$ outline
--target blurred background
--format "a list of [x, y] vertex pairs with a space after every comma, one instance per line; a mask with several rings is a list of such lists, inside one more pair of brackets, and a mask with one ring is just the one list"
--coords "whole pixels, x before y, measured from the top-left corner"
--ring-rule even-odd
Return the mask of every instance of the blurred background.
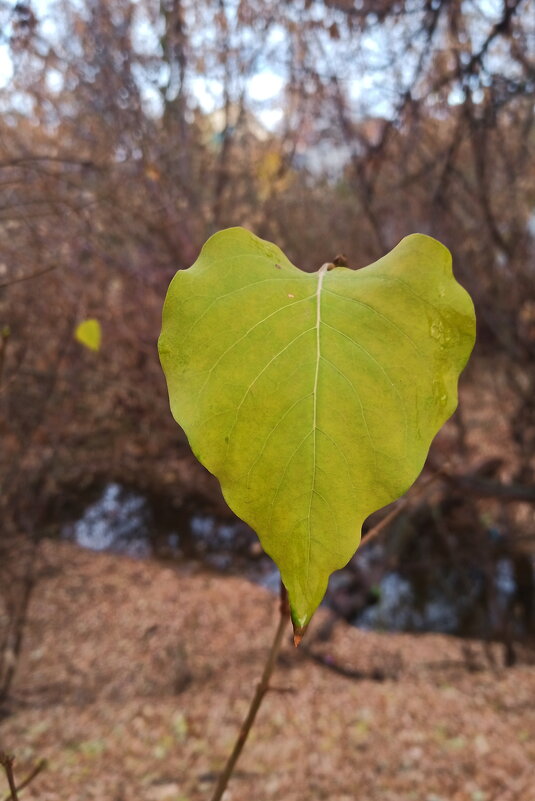
[[[278, 244], [302, 269], [313, 270], [342, 252], [355, 269], [376, 260], [408, 233], [419, 231], [439, 238], [453, 253], [455, 275], [474, 298], [478, 320], [477, 346], [461, 381], [459, 409], [434, 442], [424, 474], [393, 521], [332, 580], [326, 604], [339, 616], [366, 629], [442, 632], [502, 645], [488, 656], [500, 665], [533, 660], [535, 640], [535, 127], [535, 6], [528, 0], [24, 0], [0, 4], [0, 701], [10, 697], [33, 595], [48, 575], [38, 550], [48, 537], [213, 573], [235, 573], [272, 587], [277, 577], [251, 531], [225, 507], [217, 482], [194, 460], [185, 438], [172, 419], [156, 350], [163, 297], [174, 271], [191, 265], [207, 237], [222, 227], [241, 225]], [[88, 350], [73, 337], [79, 321], [95, 317], [103, 328], [100, 351]]]

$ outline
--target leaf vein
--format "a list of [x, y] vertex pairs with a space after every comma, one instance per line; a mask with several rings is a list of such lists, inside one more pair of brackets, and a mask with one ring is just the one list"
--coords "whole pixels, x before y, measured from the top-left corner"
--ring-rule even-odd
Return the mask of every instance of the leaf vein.
[[370, 443], [370, 445], [374, 453], [374, 457], [376, 457], [376, 448], [371, 433], [360, 396], [353, 383], [335, 364], [325, 357], [321, 358], [334, 369], [351, 387], [358, 401], [363, 420]]
[[351, 337], [333, 326], [332, 326], [324, 321], [323, 324], [346, 339], [365, 354], [379, 369], [383, 374], [399, 399], [404, 413], [404, 420], [405, 442], [407, 437], [408, 427], [408, 418], [406, 404], [401, 394], [388, 374], [377, 360], [359, 343]]
[[247, 486], [249, 486], [249, 479], [252, 471], [262, 456], [267, 445], [270, 439], [273, 434], [288, 415], [300, 402], [312, 396], [312, 392], [300, 397], [285, 411], [283, 415], [276, 424], [270, 431], [267, 436], [257, 457], [253, 462], [248, 472], [246, 480]]
[[286, 476], [287, 471], [290, 465], [297, 453], [312, 433], [312, 431], [309, 431], [294, 450], [287, 462], [278, 484], [275, 494], [272, 499], [270, 506], [269, 515], [268, 528], [270, 528], [275, 504], [279, 494], [282, 485]]
[[326, 291], [330, 294], [338, 298], [352, 302], [353, 302], [363, 307], [367, 308], [399, 331], [410, 342], [414, 349], [422, 359], [426, 360], [425, 356], [417, 346], [413, 339], [409, 336], [405, 330], [398, 325], [389, 317], [381, 312], [373, 306], [359, 299], [349, 296], [345, 296], [327, 289]]
[[299, 304], [310, 299], [314, 295], [310, 295], [297, 301], [287, 304], [276, 309], [268, 315], [259, 321], [258, 321], [241, 336], [230, 345], [219, 357], [209, 371], [204, 383], [199, 392], [199, 398], [201, 397], [211, 376], [224, 357], [242, 341], [248, 337], [254, 330], [271, 318], [282, 311], [288, 308]]
[[240, 292], [268, 282], [279, 282], [291, 280], [295, 280], [293, 276], [265, 279], [252, 283], [246, 284], [223, 295], [219, 295], [212, 299], [208, 306], [204, 310], [200, 316], [194, 320], [190, 327], [185, 333], [185, 337], [189, 336], [198, 324], [216, 303]]

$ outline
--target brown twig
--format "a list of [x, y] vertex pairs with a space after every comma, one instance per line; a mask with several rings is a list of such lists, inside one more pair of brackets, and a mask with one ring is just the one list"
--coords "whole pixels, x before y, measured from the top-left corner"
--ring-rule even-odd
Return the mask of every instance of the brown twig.
[[7, 778], [10, 790], [10, 794], [7, 798], [11, 801], [18, 801], [17, 790], [15, 783], [13, 768], [14, 758], [13, 756], [6, 753], [0, 753], [0, 763], [4, 768]]
[[225, 791], [236, 764], [247, 739], [252, 726], [263, 699], [269, 689], [269, 682], [275, 666], [289, 618], [289, 609], [287, 593], [281, 581], [280, 616], [278, 626], [264, 668], [261, 679], [258, 684], [247, 715], [242, 725], [234, 746], [224, 769], [219, 778], [217, 786], [213, 795], [211, 801], [220, 801]]
[[362, 537], [362, 545], [367, 544], [378, 536], [406, 507], [415, 497], [419, 497], [428, 486], [443, 475], [448, 465], [447, 464], [433, 472], [433, 474], [422, 480], [418, 487], [411, 495], [407, 495], [400, 500], [394, 508]]
[[4, 327], [0, 333], [0, 383], [1, 385], [4, 368], [7, 346], [9, 339], [10, 335], [10, 331], [8, 327]]
[[18, 786], [14, 787], [10, 784], [11, 792], [1, 801], [17, 801], [17, 793], [19, 792], [31, 783], [37, 776], [41, 772], [47, 767], [47, 760], [41, 759], [28, 775]]
[[0, 284], [0, 289], [19, 283], [34, 279], [43, 275], [51, 272], [57, 269], [57, 265], [52, 265], [27, 275], [20, 276], [6, 281]]

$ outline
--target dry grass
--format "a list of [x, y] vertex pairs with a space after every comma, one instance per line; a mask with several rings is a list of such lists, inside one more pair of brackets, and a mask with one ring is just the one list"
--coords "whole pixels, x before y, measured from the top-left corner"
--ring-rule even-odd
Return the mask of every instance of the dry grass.
[[[216, 577], [108, 555], [95, 555], [64, 544], [44, 543], [43, 557], [51, 567], [35, 593], [21, 669], [15, 687], [12, 715], [3, 722], [0, 747], [17, 754], [17, 777], [22, 778], [40, 756], [48, 758], [49, 766], [21, 796], [41, 801], [199, 801], [210, 798], [215, 773], [221, 768], [259, 675], [276, 616], [276, 600], [264, 590], [237, 579]], [[328, 642], [313, 641], [327, 618], [321, 610], [308, 637], [327, 659], [368, 674], [394, 666], [398, 677], [381, 681], [348, 679], [322, 666], [287, 644], [273, 681], [278, 691], [269, 693], [225, 799], [229, 801], [309, 801], [534, 801], [535, 727], [535, 667], [523, 666], [501, 672], [467, 670], [458, 640], [441, 636], [379, 635], [336, 624]]]

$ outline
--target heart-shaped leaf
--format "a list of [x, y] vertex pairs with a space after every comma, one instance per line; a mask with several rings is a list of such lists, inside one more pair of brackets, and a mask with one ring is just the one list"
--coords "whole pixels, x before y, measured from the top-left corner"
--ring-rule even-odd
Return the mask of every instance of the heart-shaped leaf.
[[239, 227], [221, 231], [208, 241], [192, 268], [178, 272], [167, 290], [159, 348], [174, 417], [183, 428], [198, 459], [219, 479], [226, 501], [236, 514], [256, 530], [264, 548], [277, 564], [289, 595], [294, 627], [305, 628], [324, 594], [330, 573], [346, 564], [357, 548], [364, 518], [404, 493], [420, 473], [433, 437], [457, 406], [457, 380], [474, 345], [475, 319], [471, 298], [452, 276], [450, 252], [437, 241], [421, 234], [410, 235], [382, 259], [359, 271], [326, 265], [311, 275], [292, 266], [280, 249]]

